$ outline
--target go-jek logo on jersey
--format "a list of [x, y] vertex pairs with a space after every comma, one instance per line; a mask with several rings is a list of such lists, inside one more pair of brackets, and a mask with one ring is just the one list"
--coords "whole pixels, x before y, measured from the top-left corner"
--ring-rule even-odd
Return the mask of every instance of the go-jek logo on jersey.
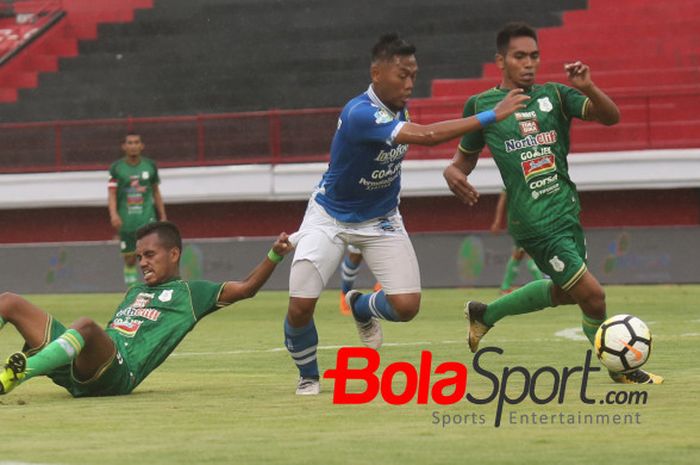
[[[580, 402], [592, 405], [596, 400], [588, 398], [586, 393], [589, 374], [601, 370], [591, 365], [592, 351], [587, 351], [583, 366], [568, 367], [558, 370], [550, 366], [540, 367], [533, 372], [522, 366], [504, 367], [500, 373], [495, 373], [482, 366], [482, 358], [489, 354], [503, 355], [503, 349], [496, 347], [487, 347], [478, 351], [473, 358], [473, 371], [492, 385], [491, 391], [483, 397], [476, 397], [468, 392], [468, 366], [456, 361], [443, 362], [433, 369], [433, 357], [431, 351], [422, 351], [420, 363], [417, 368], [409, 362], [394, 362], [385, 367], [381, 376], [376, 373], [380, 364], [380, 355], [376, 350], [363, 347], [343, 347], [337, 352], [336, 368], [325, 371], [323, 377], [334, 379], [333, 404], [364, 404], [373, 401], [378, 395], [389, 404], [402, 405], [410, 403], [425, 404], [430, 400], [439, 405], [451, 405], [465, 400], [474, 404], [486, 404], [496, 401], [495, 427], [500, 426], [505, 404], [516, 405], [528, 398], [540, 406], [553, 402], [563, 405], [567, 384], [579, 372], [581, 377]], [[351, 380], [364, 382], [364, 389], [358, 392], [348, 392], [348, 384]], [[397, 376], [406, 380], [402, 388], [395, 389], [394, 380]], [[431, 375], [445, 375], [436, 381], [431, 385]], [[366, 365], [362, 368], [348, 368], [362, 363]], [[518, 382], [522, 386], [515, 390]]]
[[527, 181], [536, 176], [552, 172], [556, 170], [555, 157], [552, 155], [547, 155], [539, 158], [528, 160], [521, 162], [522, 169], [526, 180]]
[[547, 132], [539, 133], [535, 135], [529, 135], [522, 139], [510, 139], [505, 141], [505, 150], [509, 153], [518, 150], [520, 150], [540, 145], [554, 145], [557, 141], [557, 134], [555, 130], [552, 130]]

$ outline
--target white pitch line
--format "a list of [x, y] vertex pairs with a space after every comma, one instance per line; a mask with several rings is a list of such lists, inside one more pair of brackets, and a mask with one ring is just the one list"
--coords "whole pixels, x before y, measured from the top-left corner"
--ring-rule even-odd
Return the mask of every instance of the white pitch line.
[[582, 329], [579, 327], [575, 327], [573, 328], [567, 328], [556, 332], [555, 336], [566, 339], [576, 341], [587, 341], [588, 339], [583, 333]]
[[11, 461], [0, 461], [0, 465], [58, 465], [56, 464], [45, 464], [29, 462]]
[[[179, 357], [203, 356], [220, 355], [235, 355], [244, 354], [263, 353], [286, 352], [287, 349], [283, 347], [276, 347], [278, 348], [251, 350], [239, 350], [229, 351], [207, 352], [182, 352], [174, 353], [170, 356]], [[426, 341], [416, 341], [418, 342], [396, 343], [384, 343], [382, 347], [392, 347], [413, 346], [432, 345], [433, 343]], [[349, 347], [346, 345], [329, 345], [327, 346], [318, 346], [316, 350], [336, 350], [345, 347]], [[459, 341], [445, 341], [443, 343], [456, 343]], [[1, 462], [0, 465], [4, 465]]]

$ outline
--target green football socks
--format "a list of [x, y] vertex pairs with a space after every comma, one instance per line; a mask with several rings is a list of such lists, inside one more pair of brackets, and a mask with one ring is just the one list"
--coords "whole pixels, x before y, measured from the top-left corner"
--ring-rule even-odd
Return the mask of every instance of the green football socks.
[[526, 264], [528, 269], [535, 280], [539, 280], [543, 279], [543, 274], [538, 267], [532, 258], [529, 258]]
[[131, 266], [125, 265], [123, 272], [124, 277], [124, 281], [127, 287], [128, 287], [138, 282], [138, 271], [136, 266]]
[[47, 345], [35, 355], [31, 357], [27, 360], [27, 365], [25, 381], [32, 377], [46, 374], [57, 368], [70, 364], [78, 355], [85, 345], [85, 341], [78, 331], [74, 329], [69, 329], [56, 339]]
[[597, 331], [601, 324], [605, 321], [606, 317], [605, 316], [600, 320], [592, 318], [584, 314], [582, 317], [582, 328], [585, 335], [587, 337], [591, 344], [594, 344], [595, 335]]
[[484, 323], [491, 326], [506, 316], [529, 313], [543, 309], [552, 306], [551, 291], [552, 281], [543, 279], [531, 282], [509, 294], [503, 296], [488, 305], [483, 318]]
[[516, 278], [518, 274], [520, 262], [511, 256], [506, 266], [505, 272], [501, 286], [501, 290], [509, 290], [511, 287], [513, 282]]

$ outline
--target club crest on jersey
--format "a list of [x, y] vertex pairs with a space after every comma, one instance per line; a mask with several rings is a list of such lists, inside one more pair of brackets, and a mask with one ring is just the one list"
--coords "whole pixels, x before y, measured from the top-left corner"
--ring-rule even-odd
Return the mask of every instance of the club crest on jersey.
[[148, 180], [150, 176], [149, 172], [147, 171], [143, 171], [142, 174], [142, 179], [144, 180]]
[[521, 162], [521, 165], [526, 182], [527, 181], [536, 176], [555, 171], [556, 170], [555, 157], [552, 155], [546, 155], [541, 157]]
[[552, 267], [556, 272], [560, 272], [564, 271], [565, 267], [564, 263], [559, 257], [555, 255], [549, 261]]
[[553, 108], [553, 106], [548, 96], [542, 98], [538, 98], [537, 101], [539, 105], [539, 109], [544, 112], [550, 112]]
[[384, 124], [391, 122], [394, 118], [385, 110], [380, 108], [376, 111], [374, 115], [375, 119], [375, 122], [377, 125]]
[[172, 299], [173, 293], [173, 289], [170, 289], [162, 291], [158, 298], [161, 302], [168, 302]]

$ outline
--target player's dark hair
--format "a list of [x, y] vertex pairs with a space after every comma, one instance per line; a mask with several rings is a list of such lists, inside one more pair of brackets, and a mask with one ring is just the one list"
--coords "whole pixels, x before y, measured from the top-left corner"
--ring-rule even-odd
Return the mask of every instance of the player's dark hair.
[[181, 252], [183, 248], [181, 236], [178, 228], [174, 223], [167, 221], [156, 221], [158, 222], [149, 223], [138, 229], [136, 233], [136, 239], [139, 240], [148, 235], [153, 233], [157, 234], [162, 245], [165, 249], [178, 248]]
[[389, 33], [381, 36], [376, 44], [372, 47], [372, 62], [383, 61], [389, 61], [395, 56], [405, 56], [414, 55], [416, 52], [416, 47], [412, 44], [400, 38], [397, 33]]
[[131, 136], [137, 136], [140, 138], [141, 138], [141, 134], [138, 132], [132, 130], [127, 132], [124, 137], [123, 142], [126, 142], [127, 138]]
[[511, 39], [519, 37], [529, 37], [533, 39], [537, 42], [538, 41], [537, 34], [534, 28], [523, 22], [512, 22], [505, 25], [498, 33], [496, 43], [498, 53], [504, 56], [506, 55]]

